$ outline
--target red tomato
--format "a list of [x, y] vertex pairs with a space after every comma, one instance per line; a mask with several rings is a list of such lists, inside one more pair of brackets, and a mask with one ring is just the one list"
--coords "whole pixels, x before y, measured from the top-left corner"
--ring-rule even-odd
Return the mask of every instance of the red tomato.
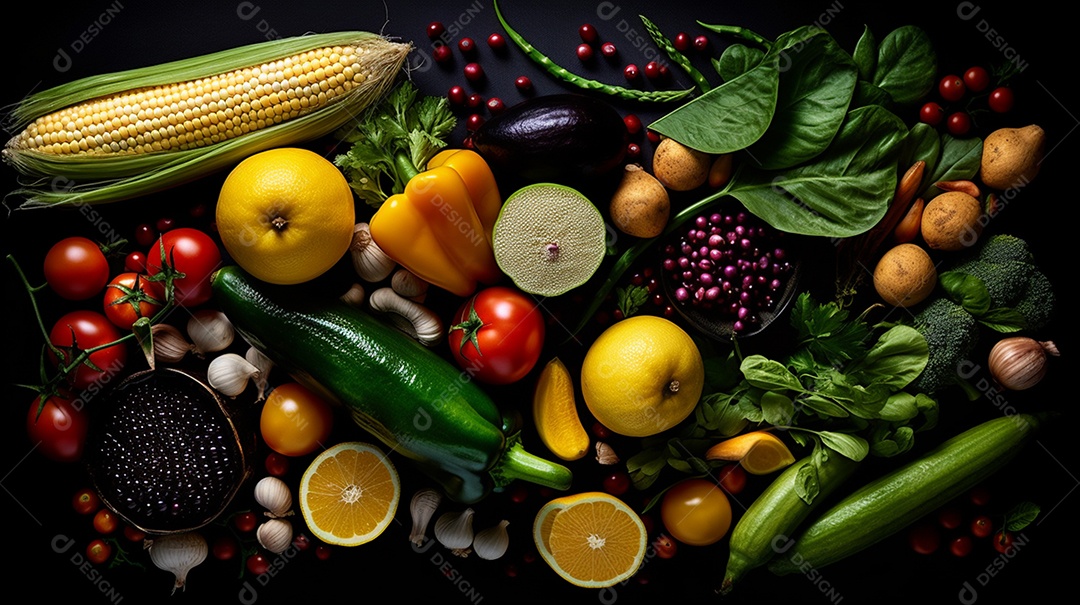
[[652, 543], [654, 549], [657, 556], [662, 559], [669, 559], [675, 556], [677, 549], [676, 543], [669, 537], [665, 534], [660, 534]]
[[747, 481], [747, 473], [741, 464], [735, 463], [725, 465], [720, 471], [719, 476], [719, 482], [722, 488], [726, 490], [729, 494], [736, 495], [742, 492], [746, 485]]
[[38, 443], [37, 450], [50, 459], [62, 462], [74, 462], [81, 458], [85, 445], [88, 429], [88, 418], [82, 406], [73, 404], [73, 400], [68, 395], [56, 395], [47, 399], [39, 417], [38, 412], [40, 398], [34, 400], [29, 409], [27, 419], [28, 434], [32, 442]]
[[104, 313], [112, 323], [123, 330], [130, 330], [135, 321], [142, 317], [153, 317], [164, 305], [165, 298], [164, 289], [160, 282], [149, 281], [148, 276], [132, 272], [126, 272], [118, 275], [109, 282], [104, 297]]
[[142, 542], [146, 537], [146, 533], [130, 525], [125, 525], [122, 531], [123, 534], [126, 539], [132, 542]]
[[1005, 530], [994, 533], [993, 540], [993, 545], [996, 551], [1003, 554], [1012, 554], [1011, 551], [1014, 545], [1014, 540], [1013, 533]]
[[44, 263], [44, 272], [47, 283], [61, 297], [71, 300], [83, 300], [98, 294], [109, 280], [109, 265], [100, 247], [92, 241], [84, 237], [68, 237], [53, 245], [46, 255]]
[[110, 534], [116, 531], [119, 525], [119, 520], [115, 514], [110, 510], [106, 508], [101, 508], [95, 515], [93, 519], [93, 526], [96, 531], [101, 534]]
[[460, 306], [454, 319], [449, 336], [449, 344], [457, 364], [479, 381], [491, 384], [509, 384], [524, 378], [535, 365], [542, 351], [545, 333], [545, 322], [541, 311], [532, 298], [514, 288], [497, 286], [481, 290]]
[[980, 66], [973, 66], [964, 73], [963, 78], [966, 88], [973, 92], [981, 92], [989, 86], [990, 82], [990, 76], [986, 69]]
[[215, 558], [219, 560], [231, 560], [236, 557], [239, 551], [239, 546], [236, 539], [228, 534], [222, 534], [215, 539], [212, 545], [212, 553]]
[[95, 512], [101, 507], [101, 503], [100, 499], [94, 490], [89, 488], [85, 488], [78, 491], [73, 498], [73, 507], [78, 514], [88, 515]]
[[920, 523], [910, 528], [908, 534], [909, 543], [912, 549], [917, 553], [927, 555], [934, 553], [938, 549], [941, 540], [941, 536], [937, 528], [933, 525], [929, 523]]
[[109, 543], [101, 539], [95, 539], [88, 544], [86, 552], [87, 560], [94, 564], [101, 564], [107, 561], [110, 557], [112, 553], [112, 548]]
[[1006, 113], [1013, 107], [1014, 101], [1014, 96], [1011, 89], [1003, 86], [993, 90], [988, 100], [988, 104], [993, 111], [999, 113]]
[[[80, 352], [118, 340], [121, 336], [119, 330], [101, 313], [85, 310], [77, 310], [64, 315], [55, 323], [50, 332], [50, 342], [62, 351], [66, 363], [70, 363]], [[89, 355], [89, 360], [98, 370], [84, 363], [68, 374], [67, 378], [75, 389], [82, 390], [96, 384], [106, 382], [122, 370], [127, 360], [127, 349], [123, 343], [101, 349]], [[59, 362], [50, 350], [49, 356], [55, 365]]]
[[210, 281], [212, 274], [221, 264], [221, 255], [219, 247], [209, 235], [202, 231], [192, 228], [177, 228], [162, 234], [147, 254], [147, 272], [151, 275], [156, 275], [166, 265], [185, 275], [173, 281], [175, 301], [179, 306], [192, 307], [208, 302], [212, 295]]

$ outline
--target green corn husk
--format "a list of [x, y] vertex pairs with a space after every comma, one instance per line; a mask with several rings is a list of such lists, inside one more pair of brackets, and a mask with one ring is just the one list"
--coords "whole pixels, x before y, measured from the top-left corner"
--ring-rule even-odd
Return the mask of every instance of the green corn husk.
[[312, 113], [202, 147], [182, 150], [166, 150], [137, 154], [104, 154], [60, 155], [19, 148], [9, 142], [3, 151], [3, 159], [28, 179], [8, 197], [20, 198], [19, 210], [79, 204], [97, 204], [139, 197], [189, 182], [230, 166], [255, 153], [275, 147], [294, 145], [328, 135], [365, 111], [393, 86], [412, 44], [392, 42], [370, 32], [344, 31], [267, 41], [167, 63], [84, 78], [26, 97], [10, 114], [20, 129], [39, 117], [70, 106], [135, 89], [197, 79], [274, 60], [324, 46], [365, 45], [378, 51], [370, 54], [372, 77]]

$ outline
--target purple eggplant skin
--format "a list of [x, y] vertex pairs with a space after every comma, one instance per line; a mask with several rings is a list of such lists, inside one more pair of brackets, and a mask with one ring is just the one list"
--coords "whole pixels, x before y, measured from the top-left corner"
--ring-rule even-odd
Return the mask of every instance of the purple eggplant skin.
[[568, 93], [537, 96], [514, 105], [483, 123], [471, 137], [472, 146], [487, 162], [494, 172], [526, 182], [553, 182], [569, 184], [607, 175], [620, 167], [626, 157], [629, 135], [622, 117], [614, 107], [602, 100], [579, 94]]

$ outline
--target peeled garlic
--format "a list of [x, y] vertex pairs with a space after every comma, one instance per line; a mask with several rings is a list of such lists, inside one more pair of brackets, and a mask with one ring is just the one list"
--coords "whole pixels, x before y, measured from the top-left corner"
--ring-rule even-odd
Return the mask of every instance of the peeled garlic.
[[362, 306], [366, 299], [366, 293], [364, 288], [361, 284], [355, 283], [340, 297], [340, 301], [355, 307], [362, 307]]
[[256, 377], [260, 374], [259, 368], [236, 353], [226, 353], [217, 357], [210, 362], [207, 372], [207, 379], [211, 387], [230, 397], [235, 397], [243, 393], [247, 386], [248, 381]]
[[159, 323], [151, 327], [154, 356], [155, 360], [170, 363], [180, 362], [185, 356], [195, 350], [195, 346], [185, 338], [179, 329], [169, 324]]
[[194, 313], [189, 320], [187, 326], [187, 332], [194, 345], [196, 354], [202, 355], [227, 349], [233, 342], [235, 337], [235, 330], [230, 320], [220, 311], [213, 309], [202, 309]]
[[263, 477], [256, 485], [254, 492], [256, 502], [267, 509], [266, 515], [273, 518], [286, 516], [294, 514], [292, 507], [293, 502], [290, 490], [283, 480], [272, 476]]
[[397, 263], [384, 252], [374, 241], [371, 235], [369, 225], [365, 223], [357, 223], [354, 227], [352, 243], [350, 249], [352, 262], [355, 270], [362, 279], [368, 282], [373, 283], [381, 281], [390, 275]]
[[474, 538], [472, 545], [473, 552], [479, 557], [486, 560], [492, 560], [497, 559], [504, 555], [508, 548], [509, 542], [509, 538], [506, 527], [510, 522], [506, 520], [502, 520], [496, 525], [477, 532]]
[[256, 401], [262, 401], [265, 397], [270, 372], [274, 364], [272, 360], [252, 345], [245, 353], [245, 360], [250, 363], [258, 369], [258, 374], [252, 377], [258, 390]]
[[387, 315], [394, 325], [426, 346], [435, 346], [441, 342], [445, 333], [443, 322], [437, 314], [424, 306], [401, 296], [390, 287], [383, 287], [370, 294], [369, 303], [373, 310]]
[[401, 268], [393, 273], [391, 280], [391, 288], [401, 296], [418, 303], [422, 303], [426, 297], [429, 287], [429, 283], [405, 268]]
[[150, 542], [149, 553], [151, 560], [156, 567], [174, 574], [173, 594], [177, 588], [186, 589], [186, 581], [188, 572], [206, 559], [209, 549], [206, 539], [199, 532], [185, 532], [187, 533], [171, 534], [155, 538]]
[[257, 530], [256, 535], [259, 544], [269, 551], [279, 554], [288, 549], [292, 542], [293, 534], [291, 523], [283, 519], [270, 519], [259, 526]]
[[425, 539], [426, 530], [432, 516], [441, 501], [441, 494], [433, 488], [424, 488], [414, 494], [410, 503], [410, 513], [412, 520], [412, 528], [409, 538], [410, 542], [418, 546], [422, 545]]
[[434, 528], [434, 533], [437, 540], [446, 548], [457, 551], [461, 551], [469, 548], [473, 541], [474, 534], [472, 524], [474, 513], [473, 509], [467, 508], [462, 512], [447, 512], [440, 516], [436, 521]]

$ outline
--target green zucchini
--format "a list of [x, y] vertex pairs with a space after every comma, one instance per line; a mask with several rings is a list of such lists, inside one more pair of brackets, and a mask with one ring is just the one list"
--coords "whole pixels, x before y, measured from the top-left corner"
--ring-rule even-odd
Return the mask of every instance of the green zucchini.
[[1039, 421], [1034, 415], [1020, 414], [986, 421], [946, 441], [921, 457], [874, 480], [847, 496], [810, 525], [795, 540], [784, 545], [768, 567], [774, 574], [783, 575], [810, 568], [818, 569], [848, 557], [892, 535], [986, 479], [1012, 459], [1034, 437]]
[[[838, 488], [858, 468], [858, 463], [846, 457], [822, 448], [785, 469], [753, 502], [736, 524], [730, 536], [728, 561], [720, 591], [724, 595], [734, 589], [734, 584], [748, 571], [766, 564], [776, 552], [776, 542], [785, 543], [816, 506]], [[805, 465], [815, 465], [815, 457], [821, 458], [817, 463], [817, 478], [818, 492], [809, 505], [799, 495], [797, 487], [800, 481], [800, 472]]]
[[347, 408], [357, 424], [385, 444], [391, 450], [412, 460], [443, 487], [450, 498], [463, 503], [477, 502], [494, 489], [519, 478], [564, 491], [573, 479], [567, 468], [525, 452], [517, 438], [504, 432], [504, 415], [482, 389], [448, 361], [379, 318], [339, 300], [311, 296], [307, 289], [266, 284], [251, 277], [236, 266], [220, 268], [211, 279], [216, 303], [243, 337], [299, 382]]

